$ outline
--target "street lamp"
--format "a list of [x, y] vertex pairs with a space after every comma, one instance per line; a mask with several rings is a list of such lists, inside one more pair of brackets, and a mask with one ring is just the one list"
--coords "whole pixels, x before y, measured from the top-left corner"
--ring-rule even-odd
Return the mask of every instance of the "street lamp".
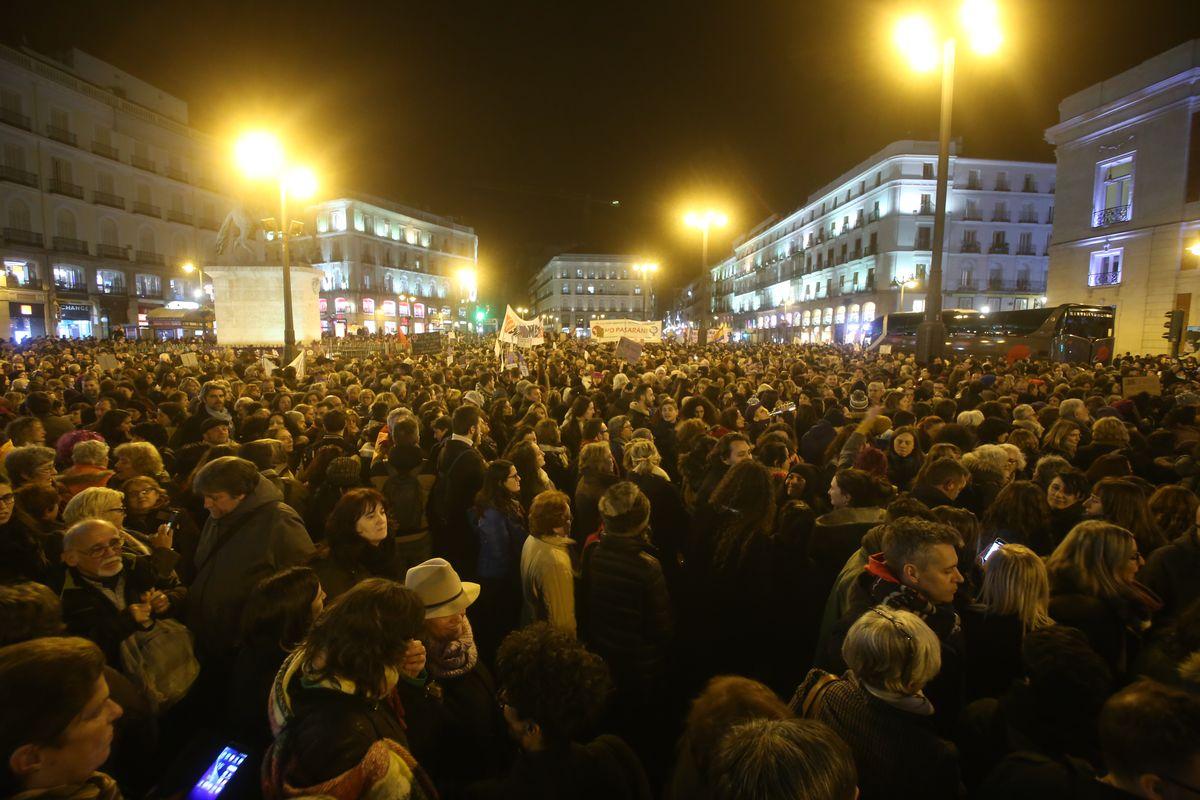
[[317, 182], [315, 174], [306, 167], [286, 164], [283, 146], [274, 134], [259, 131], [243, 135], [235, 145], [235, 158], [240, 169], [246, 177], [255, 180], [269, 179], [278, 183], [280, 211], [278, 235], [281, 243], [281, 261], [283, 280], [284, 326], [284, 363], [291, 363], [295, 357], [295, 334], [291, 283], [289, 241], [291, 225], [288, 213], [288, 197], [301, 200], [311, 197], [316, 192]]
[[904, 293], [906, 289], [912, 290], [918, 286], [918, 282], [912, 278], [905, 281], [901, 281], [897, 279], [893, 279], [891, 283], [892, 287], [898, 287], [900, 291], [899, 296], [899, 301], [897, 311], [904, 312]]
[[[942, 317], [942, 269], [948, 188], [949, 144], [951, 130], [956, 40], [954, 32], [941, 32], [941, 97], [935, 214], [931, 263], [929, 272], [923, 321], [918, 325], [916, 354], [919, 363], [928, 363], [943, 354], [945, 333]], [[927, 17], [912, 15], [899, 20], [894, 32], [895, 42], [914, 70], [923, 72], [936, 68], [939, 31]], [[993, 0], [965, 0], [959, 10], [959, 28], [975, 52], [985, 55], [996, 53], [1002, 41], [997, 7]]]
[[184, 273], [190, 274], [196, 271], [199, 282], [199, 289], [195, 292], [193, 296], [201, 300], [204, 295], [204, 277], [202, 268], [190, 261], [181, 264], [181, 268]]
[[701, 274], [703, 311], [700, 315], [700, 327], [697, 340], [701, 345], [705, 343], [707, 334], [708, 316], [711, 312], [711, 292], [710, 281], [706, 273], [708, 269], [707, 257], [709, 233], [710, 229], [724, 227], [728, 222], [727, 215], [719, 211], [710, 209], [703, 211], [688, 211], [682, 219], [687, 226], [700, 230], [702, 234], [702, 265]]
[[653, 262], [646, 262], [642, 263], [635, 263], [631, 266], [634, 272], [640, 274], [643, 284], [642, 297], [643, 301], [642, 305], [643, 321], [649, 321], [647, 298], [650, 276], [658, 271], [659, 265]]

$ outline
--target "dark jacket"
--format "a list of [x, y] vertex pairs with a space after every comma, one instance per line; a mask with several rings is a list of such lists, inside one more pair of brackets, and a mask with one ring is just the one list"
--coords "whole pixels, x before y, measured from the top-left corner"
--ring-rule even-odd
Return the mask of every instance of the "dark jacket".
[[540, 800], [650, 800], [652, 795], [647, 778], [635, 753], [619, 737], [604, 735], [587, 744], [570, 743], [539, 752], [522, 752], [506, 778], [472, 785], [464, 796], [472, 800], [511, 800], [515, 798], [536, 798]]
[[434, 553], [447, 559], [464, 579], [474, 580], [479, 553], [478, 537], [468, 518], [468, 510], [473, 507], [476, 495], [483, 486], [486, 464], [480, 451], [461, 440], [448, 439], [441, 449], [437, 463], [437, 476], [431, 491], [430, 509], [432, 513], [430, 519], [434, 540]]
[[658, 554], [664, 575], [673, 587], [676, 583], [680, 567], [686, 556], [685, 549], [690, 522], [681, 493], [675, 485], [657, 474], [629, 474], [628, 479], [639, 487], [650, 502], [650, 538]]
[[651, 427], [654, 438], [654, 442], [662, 460], [662, 467], [668, 474], [673, 482], [678, 484], [682, 481], [678, 468], [678, 459], [679, 455], [678, 446], [674, 425], [665, 421], [660, 417], [656, 417]]
[[1114, 675], [1119, 677], [1126, 675], [1137, 656], [1142, 643], [1141, 622], [1148, 618], [1148, 614], [1127, 601], [1106, 600], [1085, 592], [1052, 586], [1049, 608], [1049, 615], [1059, 624], [1077, 628], [1084, 633], [1092, 647], [1108, 664]]
[[233, 511], [219, 518], [210, 517], [205, 524], [195, 556], [195, 579], [190, 587], [184, 618], [195, 636], [198, 654], [225, 660], [232, 654], [236, 635], [236, 621], [240, 620], [245, 600], [258, 581], [287, 567], [305, 563], [313, 555], [313, 545], [298, 515], [283, 502], [280, 492], [268, 481], [260, 477], [256, 486]]
[[806, 463], [818, 466], [823, 466], [825, 452], [837, 436], [837, 430], [827, 419], [821, 419], [804, 434], [800, 441], [800, 455]]
[[1012, 683], [1023, 675], [1021, 656], [1023, 633], [1021, 620], [1017, 616], [990, 614], [983, 606], [971, 605], [963, 609], [961, 618], [966, 646], [966, 685], [968, 701], [983, 697], [1000, 697]]
[[[930, 718], [900, 709], [872, 694], [849, 670], [841, 679], [828, 684], [815, 708], [814, 718], [828, 724], [851, 749], [857, 768], [861, 800], [953, 800], [961, 795], [957, 753], [953, 745], [937, 736], [930, 723]], [[820, 670], [812, 670], [795, 694], [802, 698], [823, 674]]]
[[231, 728], [230, 734], [238, 741], [251, 746], [262, 752], [273, 740], [266, 711], [272, 684], [287, 654], [278, 641], [265, 637], [240, 643], [237, 650], [232, 675], [227, 690], [227, 715]]
[[1064, 509], [1057, 509], [1051, 508], [1048, 531], [1050, 550], [1044, 552], [1035, 550], [1042, 557], [1048, 556], [1066, 536], [1074, 526], [1083, 520], [1083, 502], [1080, 501]]
[[[173, 450], [178, 451], [185, 445], [199, 442], [202, 437], [202, 427], [213, 415], [209, 414], [205, 405], [201, 402], [197, 411], [186, 419], [175, 431], [169, 442], [169, 447]], [[228, 422], [232, 431], [233, 423]]]
[[875, 507], [846, 507], [833, 510], [817, 518], [808, 545], [807, 554], [823, 578], [830, 585], [849, 556], [859, 549], [863, 536], [870, 530], [885, 521], [885, 510]]
[[142, 603], [141, 594], [156, 589], [166, 592], [171, 604], [164, 617], [175, 616], [187, 592], [173, 575], [168, 565], [175, 559], [163, 561], [161, 556], [123, 557], [123, 570], [109, 588], [120, 596], [125, 608], [119, 609], [112, 599], [102, 590], [100, 581], [84, 577], [76, 568], [67, 569], [61, 597], [64, 624], [71, 633], [95, 642], [105, 654], [107, 663], [119, 669], [123, 663], [120, 654], [120, 645], [127, 637], [144, 628], [135, 622], [128, 609], [128, 604]]
[[641, 537], [607, 534], [586, 551], [583, 576], [587, 600], [587, 637], [594, 650], [608, 662], [618, 688], [636, 694], [645, 694], [652, 690], [664, 673], [673, 627], [672, 611], [663, 572], [658, 560]]
[[1003, 476], [988, 470], [973, 470], [971, 476], [971, 480], [958, 499], [958, 505], [971, 511], [981, 520], [985, 513], [990, 507], [1003, 487]]
[[589, 471], [581, 474], [574, 493], [572, 535], [576, 542], [582, 545], [588, 537], [600, 529], [602, 522], [598, 507], [599, 500], [608, 489], [620, 480], [616, 476], [605, 473], [594, 473]]
[[1015, 797], [1024, 800], [1135, 800], [1139, 797], [1100, 781], [1098, 773], [1084, 760], [1068, 757], [1053, 758], [1036, 752], [1017, 752], [1005, 757], [985, 780], [974, 796], [980, 800], [1010, 800]]
[[323, 548], [321, 553], [310, 564], [319, 577], [321, 585], [327, 594], [327, 602], [331, 602], [358, 583], [368, 578], [377, 577], [403, 582], [404, 577], [394, 538], [390, 534], [376, 546], [367, 545], [359, 548], [357, 554], [342, 553], [336, 554]]
[[923, 503], [931, 509], [941, 506], [949, 506], [957, 508], [966, 508], [961, 493], [957, 499], [951, 499], [937, 487], [925, 483], [914, 486], [909, 496]]
[[5, 525], [0, 526], [0, 582], [34, 581], [51, 585], [58, 582], [52, 578], [53, 566], [48, 560], [41, 538], [36, 532], [27, 527], [18, 520], [14, 511], [13, 515]]
[[1138, 580], [1154, 592], [1164, 603], [1156, 618], [1156, 624], [1160, 626], [1173, 620], [1200, 597], [1200, 581], [1197, 577], [1200, 573], [1200, 537], [1194, 528], [1154, 551], [1149, 557], [1145, 565], [1138, 573]]
[[916, 448], [906, 457], [899, 457], [889, 445], [887, 449], [888, 475], [890, 482], [900, 490], [908, 490], [924, 462], [924, 455]]

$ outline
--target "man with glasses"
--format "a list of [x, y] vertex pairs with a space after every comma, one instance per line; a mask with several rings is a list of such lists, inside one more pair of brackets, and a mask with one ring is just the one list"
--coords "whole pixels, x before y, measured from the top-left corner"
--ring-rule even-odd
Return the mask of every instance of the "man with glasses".
[[162, 571], [169, 564], [159, 557], [122, 555], [123, 535], [116, 526], [106, 520], [88, 519], [73, 525], [64, 536], [62, 560], [68, 566], [62, 593], [63, 618], [68, 630], [99, 645], [111, 665], [121, 665], [120, 648], [122, 642], [137, 631], [149, 629], [156, 618], [173, 616], [180, 607], [186, 592], [170, 570]]

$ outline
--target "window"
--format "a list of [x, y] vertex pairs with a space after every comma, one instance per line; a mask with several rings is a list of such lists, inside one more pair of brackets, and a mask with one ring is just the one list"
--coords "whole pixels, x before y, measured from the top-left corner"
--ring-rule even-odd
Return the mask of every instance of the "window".
[[1032, 232], [1021, 232], [1019, 238], [1017, 253], [1019, 255], [1034, 255], [1032, 236]]
[[362, 312], [365, 314], [375, 314], [375, 302], [373, 298], [363, 298], [361, 302]]
[[1093, 213], [1093, 227], [1101, 227], [1121, 222], [1125, 222], [1131, 219], [1134, 171], [1134, 155], [1130, 154], [1098, 164]]
[[111, 195], [115, 194], [114, 189], [114, 182], [112, 174], [104, 171], [97, 172], [97, 188], [100, 192]]
[[992, 221], [1009, 221], [1009, 214], [1007, 204], [1007, 202], [1001, 201], [995, 204], [994, 208]]
[[346, 216], [345, 209], [335, 209], [330, 212], [330, 225], [333, 231], [346, 231]]
[[968, 171], [968, 180], [967, 189], [982, 189], [982, 182], [981, 171], [978, 169], [972, 169]]
[[916, 240], [915, 248], [919, 250], [931, 250], [931, 229], [927, 226], [918, 226]]
[[361, 210], [355, 209], [353, 213], [354, 229], [361, 232], [365, 232], [366, 224], [364, 215]]
[[975, 284], [974, 273], [974, 263], [968, 262], [961, 265], [960, 280], [959, 286], [962, 288], [974, 288]]
[[592, 283], [587, 286], [587, 292], [590, 296], [595, 294], [595, 287]]
[[922, 165], [922, 179], [932, 179], [935, 177], [933, 164], [927, 162]]
[[161, 296], [161, 279], [158, 275], [146, 274], [136, 274], [135, 281], [136, 293], [140, 296]]
[[26, 161], [25, 150], [23, 146], [13, 143], [5, 143], [4, 148], [4, 164], [8, 167], [17, 170], [24, 170]]
[[978, 201], [974, 199], [968, 199], [966, 202], [966, 207], [964, 213], [964, 219], [978, 221], [982, 219]]
[[1120, 248], [1091, 253], [1088, 277], [1088, 287], [1102, 287], [1121, 283], [1121, 264], [1124, 251]]
[[928, 194], [921, 194], [920, 199], [919, 214], [932, 214], [934, 209], [932, 199], [932, 195]]
[[1010, 187], [1008, 179], [1008, 173], [1005, 171], [999, 171], [997, 174], [995, 187], [997, 191], [1008, 191]]
[[566, 295], [570, 293], [570, 287], [568, 283], [563, 283], [561, 286], [561, 294]]

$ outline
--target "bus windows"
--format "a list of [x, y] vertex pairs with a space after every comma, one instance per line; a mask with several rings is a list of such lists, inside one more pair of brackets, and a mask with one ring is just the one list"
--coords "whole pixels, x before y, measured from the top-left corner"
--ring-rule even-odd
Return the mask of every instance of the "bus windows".
[[1062, 326], [1062, 333], [1091, 340], [1112, 338], [1114, 315], [1112, 311], [1072, 309], [1067, 311]]

